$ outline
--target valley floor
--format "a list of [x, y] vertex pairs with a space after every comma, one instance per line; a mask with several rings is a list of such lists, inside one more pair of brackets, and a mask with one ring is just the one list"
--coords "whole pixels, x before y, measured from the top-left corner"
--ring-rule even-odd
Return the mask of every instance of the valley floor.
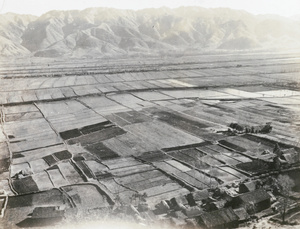
[[[294, 194], [298, 193], [300, 185], [296, 178], [299, 164], [300, 108], [300, 57], [295, 54], [244, 54], [246, 55], [195, 56], [167, 60], [147, 59], [141, 64], [136, 60], [124, 60], [101, 63], [93, 61], [80, 62], [50, 62], [24, 66], [20, 63], [3, 65], [0, 71], [0, 103], [1, 107], [0, 152], [0, 222], [5, 228], [26, 227], [38, 227], [63, 224], [67, 222], [116, 217], [143, 224], [153, 225], [158, 222], [176, 225], [180, 227], [197, 226], [207, 213], [229, 209], [221, 204], [227, 198], [216, 194], [216, 190], [223, 189], [233, 199], [242, 194], [238, 185], [283, 173], [292, 174], [295, 184]], [[273, 130], [269, 133], [236, 133], [227, 130], [231, 122], [252, 127], [263, 126], [270, 121]], [[274, 161], [277, 155], [273, 149], [277, 144], [284, 153], [284, 165], [275, 166]], [[234, 223], [240, 224], [243, 220], [237, 217], [240, 207], [230, 206]], [[292, 198], [291, 206], [298, 207], [298, 198]], [[268, 215], [258, 211], [249, 218]], [[211, 209], [210, 204], [218, 206]]]

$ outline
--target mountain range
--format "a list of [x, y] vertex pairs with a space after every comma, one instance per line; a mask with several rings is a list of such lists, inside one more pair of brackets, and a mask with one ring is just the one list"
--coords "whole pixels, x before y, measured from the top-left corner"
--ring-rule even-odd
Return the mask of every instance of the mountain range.
[[244, 11], [221, 8], [209, 9], [198, 7], [182, 7], [174, 9], [167, 8], [135, 10], [123, 10], [108, 8], [90, 8], [80, 11], [76, 10], [68, 11], [50, 11], [39, 17], [28, 15], [21, 15], [10, 13], [0, 14], [0, 56], [28, 56], [49, 57], [68, 56], [72, 57], [93, 56], [111, 56], [141, 53], [147, 54], [154, 53], [161, 54], [171, 52], [188, 51], [193, 52], [207, 50], [250, 50], [292, 48], [300, 48], [300, 21], [274, 15], [254, 15]]

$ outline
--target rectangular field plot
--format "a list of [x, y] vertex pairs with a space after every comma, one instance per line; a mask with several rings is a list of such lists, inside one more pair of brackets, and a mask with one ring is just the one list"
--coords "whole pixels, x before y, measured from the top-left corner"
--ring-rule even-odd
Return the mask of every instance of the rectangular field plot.
[[174, 147], [179, 146], [200, 143], [204, 140], [195, 137], [182, 131], [177, 129], [162, 122], [155, 121], [151, 122], [147, 122], [136, 124], [129, 125], [123, 128], [139, 137], [143, 141], [153, 145], [153, 148], [147, 151], [150, 151], [158, 149]]
[[93, 144], [91, 144], [85, 147], [86, 151], [87, 150], [94, 155], [100, 160], [108, 160], [110, 159], [119, 157], [119, 155], [118, 154], [107, 147], [101, 142]]
[[124, 120], [129, 124], [140, 123], [142, 122], [151, 121], [151, 118], [139, 112], [135, 111], [130, 111], [126, 112], [114, 113], [114, 116], [118, 117], [120, 119]]
[[[204, 153], [216, 159], [220, 162], [224, 164], [230, 165], [234, 165], [240, 163], [240, 161], [235, 159], [236, 158], [229, 157], [214, 150], [208, 147], [210, 146], [208, 145], [209, 146], [201, 147], [196, 148], [198, 149]], [[220, 165], [219, 163], [218, 165]]]
[[83, 180], [79, 174], [72, 165], [68, 162], [62, 162], [58, 164], [59, 170], [60, 168], [61, 173], [70, 184], [74, 184], [78, 183], [83, 182]]
[[148, 197], [157, 196], [161, 194], [170, 192], [176, 190], [183, 188], [178, 184], [173, 182], [174, 183], [165, 183], [163, 187], [161, 185], [157, 186], [142, 190], [141, 192], [146, 194]]
[[44, 161], [46, 160], [40, 159], [36, 159], [38, 160], [31, 161], [29, 162], [31, 169], [34, 172], [32, 173], [37, 173], [42, 172], [50, 166]]
[[[226, 138], [226, 141], [239, 147], [244, 148], [247, 150], [246, 154], [247, 154], [254, 157], [260, 157], [263, 152], [267, 150], [267, 151], [272, 152], [274, 147], [272, 146], [266, 145], [261, 141], [254, 141], [243, 137], [238, 136], [234, 137]], [[235, 146], [234, 149], [236, 148]]]
[[[121, 178], [115, 178], [116, 182], [122, 185], [117, 189], [119, 190], [114, 190], [125, 194], [126, 193], [123, 188], [119, 188], [121, 187], [125, 187], [129, 190], [133, 190], [141, 194], [145, 194], [147, 195], [146, 199], [148, 203], [157, 198], [166, 199], [166, 194], [172, 194], [172, 192], [176, 191], [180, 193], [187, 193], [188, 191], [176, 182], [172, 180], [165, 175], [161, 172], [157, 170], [148, 171], [137, 173], [133, 173], [128, 175]], [[104, 185], [107, 181], [103, 181]], [[108, 189], [112, 189], [111, 187]]]
[[43, 117], [41, 113], [39, 111], [36, 106], [30, 104], [26, 105], [14, 106], [8, 107], [8, 106], [4, 108], [5, 117], [5, 121], [7, 122], [18, 121], [42, 118]]
[[110, 178], [112, 179], [107, 179], [99, 180], [99, 183], [103, 184], [112, 194], [116, 194], [117, 195], [125, 191], [128, 191], [127, 187], [126, 189], [123, 185], [121, 185], [117, 182], [116, 182], [114, 178]]
[[37, 185], [39, 190], [42, 191], [52, 189], [53, 187], [52, 183], [49, 177], [47, 172], [43, 171], [44, 172], [37, 173], [32, 175], [33, 180], [34, 180]]
[[170, 125], [176, 128], [192, 134], [198, 136], [202, 134], [203, 132], [202, 128], [204, 128], [208, 127], [207, 123], [187, 117], [187, 116], [180, 114], [176, 112], [171, 112], [162, 111], [158, 112], [155, 112], [153, 115], [157, 117], [157, 119]]
[[89, 169], [97, 179], [101, 179], [101, 178], [106, 176], [108, 175], [107, 171], [109, 170], [108, 167], [101, 163], [93, 160], [87, 160], [83, 162]]
[[198, 90], [192, 89], [194, 90], [181, 90], [163, 91], [159, 91], [162, 93], [171, 97], [179, 99], [182, 98], [189, 98], [212, 99], [220, 99], [227, 98], [225, 99], [234, 98], [232, 99], [238, 98], [238, 96], [232, 95], [228, 95], [227, 93], [209, 90]]
[[3, 172], [7, 172], [9, 171], [10, 163], [10, 159], [8, 158], [4, 159], [0, 159], [0, 174], [5, 173]]
[[58, 159], [58, 161], [71, 159], [72, 157], [72, 155], [69, 151], [65, 150], [64, 151], [60, 151], [53, 154], [54, 157]]
[[76, 95], [81, 96], [96, 94], [99, 94], [100, 92], [100, 91], [96, 86], [92, 85], [88, 85], [86, 86], [73, 86], [72, 88]]
[[86, 104], [93, 109], [93, 110], [102, 115], [106, 115], [119, 112], [131, 110], [125, 106], [122, 105], [114, 101], [103, 96], [93, 96], [95, 97], [80, 98], [80, 101], [84, 102]]
[[114, 169], [118, 169], [126, 167], [134, 166], [139, 165], [143, 164], [142, 163], [138, 161], [131, 157], [127, 157], [123, 158], [120, 158], [111, 160], [107, 160], [103, 162], [108, 168], [112, 170]]
[[61, 140], [52, 129], [46, 120], [42, 118], [42, 119], [29, 120], [23, 121], [11, 122], [5, 123], [4, 128], [6, 134], [15, 137], [10, 140], [11, 142], [10, 147], [12, 152], [18, 152], [54, 145], [58, 144], [62, 142]]
[[206, 174], [198, 171], [194, 169], [187, 172], [187, 174], [188, 174], [192, 177], [205, 184], [204, 188], [209, 187], [215, 187], [220, 184], [213, 176], [213, 174], [209, 174], [209, 173]]
[[16, 179], [12, 181], [12, 185], [15, 191], [19, 194], [25, 194], [29, 193], [36, 192], [40, 191], [36, 183], [32, 177], [30, 176], [28, 176], [21, 179]]
[[196, 106], [187, 110], [184, 111], [185, 114], [190, 115], [197, 118], [204, 120], [209, 123], [212, 123], [212, 125], [217, 125], [215, 126], [222, 125], [229, 125], [227, 124], [235, 121], [235, 119], [233, 118], [228, 118], [223, 116], [225, 116], [224, 112], [217, 114], [218, 111], [215, 109], [208, 109], [208, 107], [201, 105], [200, 106]]
[[44, 157], [43, 156], [43, 160], [50, 166], [55, 164], [59, 161], [57, 159], [52, 156], [54, 155], [49, 155]]
[[173, 181], [164, 175], [160, 172], [156, 170], [145, 172], [144, 172], [140, 174], [135, 174], [128, 176], [120, 178], [117, 178], [116, 181], [123, 186], [129, 188], [129, 189], [142, 192], [143, 190], [170, 183], [174, 183], [174, 181]]
[[163, 94], [159, 92], [154, 92], [150, 91], [152, 92], [141, 92], [131, 93], [134, 95], [137, 97], [138, 97], [143, 100], [150, 101], [165, 100], [169, 100], [174, 98], [167, 95]]
[[[253, 86], [249, 85], [251, 86], [240, 86], [235, 88], [243, 91], [251, 92], [260, 93], [262, 92], [275, 90], [275, 88], [262, 85], [257, 85]], [[232, 88], [234, 88], [233, 86]]]
[[135, 155], [136, 153], [135, 149], [132, 148], [126, 144], [127, 143], [120, 140], [123, 138], [119, 138], [115, 137], [110, 139], [108, 139], [101, 142], [108, 148], [114, 152], [117, 152], [118, 154], [118, 155], [126, 157], [127, 156]]
[[[5, 141], [6, 139], [6, 138], [3, 132], [2, 131], [1, 129], [0, 131], [0, 143]], [[0, 147], [1, 147], [1, 146], [0, 145]]]
[[122, 177], [127, 176], [131, 174], [139, 173], [147, 171], [150, 171], [154, 169], [152, 166], [145, 164], [142, 164], [138, 165], [127, 167], [115, 169], [109, 171], [110, 173], [116, 177]]
[[29, 120], [40, 118], [42, 118], [43, 117], [41, 113], [39, 112], [27, 112], [29, 113], [25, 113], [9, 114], [5, 115], [5, 121], [8, 122], [16, 121]]
[[240, 169], [250, 174], [255, 174], [265, 172], [269, 170], [270, 170], [270, 164], [267, 163], [263, 161], [259, 160], [254, 160], [250, 162], [246, 162], [242, 163], [236, 165], [236, 168]]
[[168, 152], [168, 155], [178, 160], [192, 165], [195, 166], [195, 160], [194, 158], [182, 153], [180, 152], [182, 151], [177, 150], [179, 151], [174, 151]]
[[219, 153], [213, 150], [212, 151], [209, 147], [203, 146], [199, 146], [201, 147], [197, 147], [197, 151], [198, 150], [206, 155], [213, 156], [214, 156], [218, 157], [219, 155]]
[[[0, 142], [0, 150], [1, 154], [0, 155], [0, 159], [3, 159], [10, 158], [10, 154], [9, 152], [7, 143], [3, 142]], [[3, 132], [0, 132], [0, 136], [1, 134]]]
[[16, 91], [14, 92], [8, 92], [7, 96], [6, 98], [8, 103], [18, 103], [23, 102], [22, 95], [20, 91]]
[[295, 97], [287, 97], [281, 98], [275, 97], [277, 98], [270, 97], [272, 98], [264, 98], [261, 100], [275, 104], [284, 105], [300, 105], [300, 100]]
[[100, 193], [100, 188], [95, 185], [88, 184], [85, 184], [81, 185], [75, 185], [67, 186], [63, 187], [63, 189], [71, 198], [79, 210], [95, 209], [100, 208], [104, 208], [109, 207], [106, 196]]
[[219, 168], [231, 174], [232, 175], [233, 175], [241, 179], [244, 179], [248, 177], [246, 176], [240, 172], [228, 166], [223, 166]]
[[181, 153], [186, 155], [192, 158], [197, 160], [202, 157], [206, 155], [206, 154], [196, 148], [190, 148], [188, 149], [184, 149], [180, 150]]
[[237, 160], [232, 158], [225, 155], [220, 154], [215, 157], [219, 158], [217, 159], [227, 165], [235, 165], [241, 162]]
[[140, 163], [136, 161], [132, 158], [123, 158], [109, 161], [105, 161], [104, 163], [109, 162], [108, 166], [113, 166], [109, 172], [113, 174], [116, 178], [108, 180], [107, 179], [98, 181], [103, 184], [113, 193], [118, 195], [121, 200], [128, 202], [137, 191], [141, 194], [147, 194], [147, 199], [156, 196], [164, 195], [169, 192], [183, 189], [179, 184], [169, 178], [161, 172], [157, 170], [153, 167], [149, 165], [145, 165]]
[[264, 95], [264, 97], [280, 97], [295, 96], [299, 96], [300, 94], [300, 92], [299, 91], [285, 90], [270, 90], [266, 91], [261, 91], [257, 93]]
[[258, 98], [262, 97], [262, 95], [258, 93], [249, 92], [236, 89], [230, 88], [225, 88], [221, 89], [218, 89], [218, 91], [232, 95], [245, 98]]
[[130, 94], [116, 94], [114, 95], [108, 96], [109, 99], [113, 100], [122, 105], [129, 108], [136, 109], [140, 109], [146, 107], [150, 107], [154, 105], [150, 102], [142, 100]]
[[211, 166], [219, 166], [224, 164], [219, 160], [218, 161], [218, 157], [216, 157], [207, 155], [202, 157], [198, 160], [200, 160], [207, 164]]
[[138, 159], [143, 161], [146, 162], [162, 161], [163, 160], [172, 159], [169, 156], [161, 151], [153, 151], [149, 152], [146, 152], [136, 157], [138, 158]]
[[207, 147], [220, 153], [228, 157], [240, 162], [248, 162], [252, 160], [240, 154], [229, 150], [222, 147], [218, 145], [211, 145], [207, 146]]
[[26, 163], [14, 164], [12, 164], [10, 169], [11, 173], [11, 175], [12, 177], [19, 173], [30, 174], [32, 173], [32, 171], [29, 163], [27, 161]]
[[191, 170], [191, 168], [186, 166], [179, 162], [175, 160], [169, 160], [165, 161], [165, 162], [174, 167], [182, 171], [183, 172], [187, 172]]
[[83, 160], [78, 160], [77, 162], [76, 160], [76, 165], [81, 169], [85, 176], [89, 178], [90, 179], [96, 178], [95, 177], [92, 173], [88, 166], [85, 164]]
[[83, 146], [89, 145], [90, 144], [94, 144], [101, 141], [112, 138], [125, 133], [126, 132], [122, 129], [116, 126], [110, 126], [112, 127], [108, 127], [101, 129], [103, 130], [98, 130], [94, 132], [85, 134], [68, 140], [68, 144], [74, 144], [79, 143]]
[[223, 182], [226, 183], [228, 183], [236, 181], [240, 179], [241, 178], [228, 172], [220, 168], [212, 168], [208, 171], [207, 171], [209, 175], [210, 175], [217, 178]]
[[23, 91], [22, 94], [22, 98], [24, 102], [34, 101], [38, 101], [37, 94], [36, 95], [35, 90], [30, 90], [26, 91]]
[[[208, 163], [208, 161], [204, 161], [210, 156], [207, 156], [202, 152], [198, 150], [195, 148], [190, 148], [192, 149], [187, 149], [172, 151], [168, 152], [168, 156], [169, 155], [173, 157], [179, 161], [183, 162], [202, 171], [205, 171], [211, 167], [212, 162], [210, 162], [211, 164]], [[216, 165], [220, 164], [219, 160], [218, 162], [217, 160], [215, 165]], [[202, 156], [203, 158], [205, 160], [202, 160]]]
[[[13, 158], [13, 163], [16, 164], [23, 163], [29, 161], [33, 161], [41, 158], [45, 159], [44, 158], [56, 152], [62, 151], [66, 149], [64, 145], [63, 144], [59, 144], [54, 146], [46, 147], [39, 149], [32, 150], [16, 154], [13, 155], [19, 155], [19, 157]], [[54, 159], [52, 160], [55, 160], [54, 163], [57, 161]], [[48, 165], [51, 165], [51, 163], [49, 164], [48, 162]]]
[[112, 114], [105, 115], [104, 117], [110, 121], [111, 122], [121, 127], [125, 126], [126, 125], [130, 124], [130, 122], [112, 113]]
[[222, 135], [224, 134], [218, 133], [213, 132], [220, 127], [218, 126], [214, 127], [211, 127], [204, 129], [203, 128], [201, 133], [199, 133], [199, 137], [208, 142], [216, 142], [223, 139], [226, 139], [227, 136]]
[[220, 145], [235, 151], [238, 152], [245, 152], [248, 150], [243, 147], [230, 142], [231, 141], [224, 140], [220, 140], [219, 143]]
[[133, 152], [132, 155], [138, 155], [142, 153], [152, 151], [157, 149], [158, 148], [149, 141], [145, 141], [145, 138], [142, 138], [132, 133], [128, 132], [125, 134], [117, 137], [113, 139], [102, 142], [106, 145], [110, 148], [110, 147], [114, 148], [113, 142], [114, 142], [119, 146], [121, 146], [121, 148], [115, 150], [119, 150], [121, 155], [122, 154], [121, 150], [125, 150], [124, 152], [129, 152], [127, 153]]
[[47, 170], [48, 176], [49, 176], [54, 187], [58, 187], [56, 188], [63, 186], [71, 184], [69, 183], [62, 174], [58, 167], [57, 166], [53, 168]]
[[106, 122], [107, 120], [92, 110], [88, 108], [79, 102], [74, 100], [70, 100], [68, 101], [60, 102], [39, 103], [38, 106], [47, 119], [50, 121], [53, 126], [58, 132], [62, 132], [75, 129], [77, 128], [81, 128], [99, 123]]
[[8, 209], [19, 208], [35, 206], [45, 206], [49, 205], [56, 206], [69, 206], [67, 198], [60, 190], [56, 189], [52, 189], [50, 190], [27, 195], [15, 196], [9, 197], [9, 199], [7, 207]]
[[19, 153], [22, 152], [22, 154], [26, 152], [23, 151], [27, 151], [42, 148], [50, 146], [53, 146], [61, 144], [62, 142], [61, 138], [52, 132], [47, 132], [49, 133], [44, 133], [40, 134], [38, 138], [36, 137], [33, 137], [29, 139], [18, 142], [19, 141], [13, 142], [10, 145], [10, 150], [14, 153], [13, 155], [14, 157], [15, 153]]
[[203, 189], [208, 188], [208, 186], [200, 180], [199, 181], [195, 175], [196, 173], [200, 173], [198, 171], [192, 172], [191, 173], [192, 169], [188, 170], [184, 172], [180, 169], [184, 165], [180, 166], [174, 166], [170, 165], [173, 163], [170, 161], [166, 161], [168, 162], [157, 162], [153, 163], [156, 167], [172, 176], [174, 176], [178, 179], [191, 186], [193, 186], [199, 189]]

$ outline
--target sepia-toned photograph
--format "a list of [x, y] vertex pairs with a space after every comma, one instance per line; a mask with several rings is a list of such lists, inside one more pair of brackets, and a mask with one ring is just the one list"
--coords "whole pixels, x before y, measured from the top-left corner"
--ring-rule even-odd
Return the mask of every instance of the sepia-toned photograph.
[[102, 0], [0, 0], [0, 229], [261, 229], [296, 229], [300, 227], [300, 1], [293, 0]]

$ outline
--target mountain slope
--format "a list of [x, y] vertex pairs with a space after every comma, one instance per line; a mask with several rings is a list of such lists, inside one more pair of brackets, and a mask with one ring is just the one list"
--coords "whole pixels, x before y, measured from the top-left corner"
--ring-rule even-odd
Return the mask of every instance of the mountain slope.
[[37, 17], [30, 15], [20, 15], [11, 13], [8, 13], [0, 15], [0, 53], [2, 56], [19, 55], [27, 55], [31, 52], [21, 45], [22, 40], [21, 38], [24, 32], [27, 28], [29, 23], [37, 19]]
[[272, 48], [281, 46], [300, 47], [300, 22], [290, 19], [272, 15], [256, 16], [246, 12], [222, 8], [208, 9], [197, 7], [181, 7], [176, 9], [163, 8], [157, 9], [146, 9], [137, 11], [129, 10], [121, 10], [106, 8], [91, 8], [80, 11], [51, 11], [39, 17], [24, 15], [6, 14], [0, 15], [0, 50], [2, 56], [19, 55], [31, 55], [48, 57], [63, 56], [110, 56], [134, 53], [155, 53], [186, 49], [198, 51], [205, 49], [235, 49], [239, 50], [250, 49]]

